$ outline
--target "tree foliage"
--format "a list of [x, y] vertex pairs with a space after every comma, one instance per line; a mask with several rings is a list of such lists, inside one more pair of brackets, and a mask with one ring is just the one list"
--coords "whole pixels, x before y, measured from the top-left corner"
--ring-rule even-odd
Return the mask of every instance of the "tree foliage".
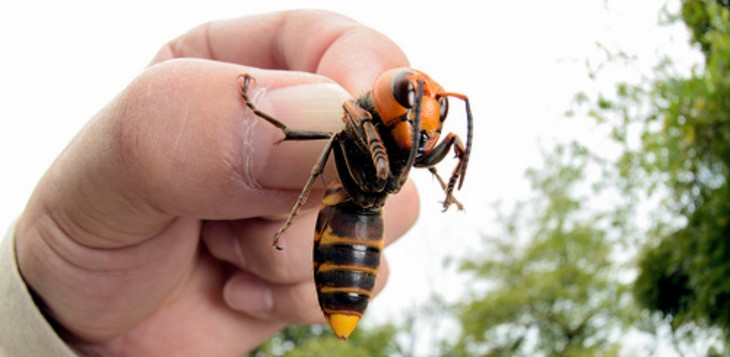
[[596, 213], [586, 214], [587, 201], [581, 192], [587, 190], [582, 185], [587, 166], [591, 159], [578, 144], [569, 146], [562, 146], [554, 153], [548, 156], [543, 170], [531, 170], [528, 176], [537, 195], [534, 200], [518, 206], [510, 216], [504, 218], [505, 228], [500, 237], [490, 239], [487, 248], [462, 264], [462, 269], [472, 275], [477, 282], [488, 282], [488, 288], [475, 294], [466, 302], [460, 305], [460, 318], [462, 332], [452, 354], [462, 356], [605, 356], [618, 355], [620, 346], [615, 336], [630, 322], [631, 310], [628, 286], [618, 280], [620, 268], [611, 257], [615, 250], [608, 233], [611, 228], [612, 215]]
[[718, 7], [730, 8], [730, 0], [724, 0], [707, 1], [703, 0], [684, 0], [682, 10], [682, 18], [692, 33], [693, 41], [700, 45], [701, 49], [706, 55], [712, 53], [712, 43], [711, 39], [707, 37], [707, 34], [715, 30], [721, 26], [717, 21]]
[[380, 326], [360, 326], [350, 337], [346, 342], [340, 341], [329, 331], [329, 327], [320, 325], [308, 326], [289, 326], [264, 344], [250, 353], [248, 357], [305, 357], [336, 356], [369, 357], [394, 357], [407, 355], [403, 350], [397, 340], [399, 328], [391, 324], [387, 324]]
[[[597, 118], [614, 126], [614, 139], [627, 149], [616, 166], [622, 174], [624, 186], [648, 192], [662, 188], [670, 194], [663, 207], [672, 214], [664, 217], [665, 225], [658, 225], [640, 259], [640, 272], [634, 287], [636, 298], [646, 307], [671, 319], [675, 327], [687, 324], [717, 326], [730, 336], [730, 186], [728, 179], [730, 164], [730, 54], [730, 21], [728, 0], [685, 0], [682, 9], [682, 18], [691, 31], [693, 40], [706, 56], [704, 66], [697, 66], [688, 77], [671, 73], [671, 61], [664, 62], [656, 71], [657, 79], [651, 83], [619, 86], [615, 100], [600, 100], [594, 105]], [[632, 147], [629, 133], [638, 128], [640, 145]], [[621, 119], [612, 122], [610, 118]]]

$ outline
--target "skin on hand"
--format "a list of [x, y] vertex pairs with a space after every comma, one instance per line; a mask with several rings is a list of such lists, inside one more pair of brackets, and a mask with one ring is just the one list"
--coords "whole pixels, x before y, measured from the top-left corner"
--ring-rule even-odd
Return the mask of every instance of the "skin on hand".
[[[239, 74], [246, 72], [257, 78], [251, 93], [258, 106], [294, 128], [337, 130], [342, 113], [341, 104], [348, 95], [358, 95], [368, 89], [379, 74], [390, 68], [409, 65], [403, 53], [388, 38], [347, 18], [321, 11], [292, 11], [207, 23], [172, 41], [159, 52], [151, 66], [95, 116], [60, 155], [38, 185], [16, 227], [16, 248], [20, 270], [63, 336], [81, 354], [154, 355], [183, 353], [191, 355], [239, 355], [254, 348], [288, 323], [322, 323], [311, 274], [311, 248], [314, 225], [322, 187], [318, 187], [283, 239], [284, 252], [271, 248], [271, 238], [286, 217], [325, 142], [287, 142], [274, 146], [282, 132], [255, 117], [241, 102]], [[404, 233], [417, 218], [418, 197], [410, 182], [399, 195], [393, 196], [385, 207], [386, 244]], [[383, 263], [375, 291], [382, 289], [388, 270]]]

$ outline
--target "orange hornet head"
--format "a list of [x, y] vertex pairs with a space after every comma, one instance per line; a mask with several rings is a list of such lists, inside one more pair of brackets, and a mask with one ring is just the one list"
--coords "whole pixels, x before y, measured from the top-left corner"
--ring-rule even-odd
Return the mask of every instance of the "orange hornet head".
[[[414, 142], [419, 145], [419, 156], [427, 154], [434, 148], [438, 141], [448, 110], [448, 101], [443, 88], [425, 73], [411, 68], [396, 68], [386, 72], [377, 79], [374, 85], [372, 94], [375, 108], [385, 125], [390, 128], [392, 134], [399, 147], [406, 151], [410, 150]], [[423, 93], [421, 108], [420, 138], [412, 138], [412, 121], [415, 113], [410, 113], [416, 101], [416, 89], [420, 80], [423, 84]]]

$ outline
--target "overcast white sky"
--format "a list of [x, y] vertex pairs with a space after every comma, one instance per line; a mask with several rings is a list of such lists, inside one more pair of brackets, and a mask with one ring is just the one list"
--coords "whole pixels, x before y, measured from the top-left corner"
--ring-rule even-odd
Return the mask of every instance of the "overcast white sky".
[[[414, 175], [423, 196], [422, 219], [402, 241], [387, 250], [393, 276], [386, 290], [368, 311], [375, 317], [386, 318], [424, 299], [430, 291], [459, 291], [458, 283], [453, 276], [441, 273], [443, 256], [475, 249], [481, 233], [493, 228], [490, 203], [499, 200], [510, 201], [527, 196], [528, 188], [523, 176], [526, 167], [540, 165], [539, 146], [550, 147], [553, 141], [584, 134], [590, 126], [579, 119], [562, 118], [576, 92], [596, 89], [587, 78], [586, 61], [597, 64], [603, 57], [597, 44], [637, 56], [636, 66], [615, 74], [617, 81], [650, 68], [663, 53], [686, 58], [689, 64], [698, 57], [689, 50], [686, 31], [681, 27], [658, 27], [658, 14], [665, 0], [596, 0], [378, 1], [187, 1], [3, 0], [0, 4], [0, 42], [3, 47], [0, 70], [0, 227], [6, 227], [18, 216], [39, 177], [85, 122], [141, 71], [163, 43], [205, 21], [298, 7], [319, 8], [340, 12], [378, 30], [395, 40], [407, 53], [413, 66], [426, 71], [450, 91], [463, 92], [471, 97], [475, 121], [475, 145], [465, 186], [459, 197], [467, 209], [466, 213], [440, 213], [441, 192], [425, 171]], [[678, 1], [672, 0], [669, 8], [676, 8]]]

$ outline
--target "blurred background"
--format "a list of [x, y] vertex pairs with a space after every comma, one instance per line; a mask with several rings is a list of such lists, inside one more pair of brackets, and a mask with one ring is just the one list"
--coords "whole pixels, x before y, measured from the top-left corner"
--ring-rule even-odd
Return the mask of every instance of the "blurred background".
[[[123, 2], [4, 0], [0, 4], [0, 137], [0, 227], [8, 227], [22, 210], [37, 180], [85, 122], [140, 73], [162, 45], [193, 27], [210, 20], [302, 7], [335, 10], [387, 35], [403, 48], [413, 66], [428, 73], [448, 90], [469, 95], [475, 119], [474, 147], [465, 186], [457, 195], [467, 210], [441, 213], [442, 191], [426, 171], [412, 174], [422, 196], [421, 219], [409, 233], [386, 251], [392, 275], [384, 292], [370, 305], [365, 321], [349, 344], [335, 343], [325, 328], [292, 327], [251, 354], [259, 356], [339, 354], [343, 355], [462, 356], [537, 356], [718, 355], [726, 353], [730, 320], [730, 266], [730, 247], [724, 249], [729, 209], [721, 205], [726, 190], [728, 126], [724, 125], [729, 62], [723, 52], [730, 42], [726, 0], [623, 0], [359, 1], [127, 1]], [[452, 105], [448, 129], [463, 133], [461, 105]], [[448, 172], [455, 162], [449, 161], [440, 172]]]

